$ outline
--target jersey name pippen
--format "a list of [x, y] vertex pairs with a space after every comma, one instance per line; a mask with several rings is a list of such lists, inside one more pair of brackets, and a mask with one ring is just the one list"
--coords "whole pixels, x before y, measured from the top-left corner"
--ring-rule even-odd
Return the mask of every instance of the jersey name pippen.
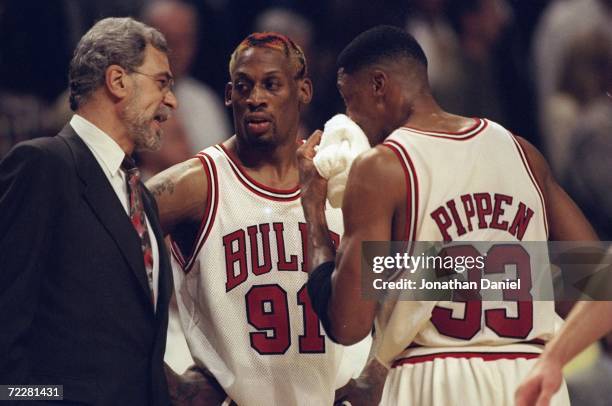
[[[225, 253], [226, 275], [226, 292], [230, 291], [247, 280], [249, 273], [255, 276], [267, 274], [273, 269], [283, 272], [301, 271], [307, 273], [307, 246], [308, 236], [307, 225], [303, 222], [298, 223], [299, 236], [288, 235], [285, 229], [286, 223], [276, 222], [249, 226], [245, 229], [239, 229], [224, 236], [223, 241]], [[285, 236], [290, 239], [297, 237], [301, 242], [301, 253], [302, 260], [298, 261], [298, 254], [288, 254], [285, 245]], [[329, 231], [334, 247], [338, 246], [341, 237], [336, 233]], [[278, 261], [272, 265], [272, 249], [276, 249]], [[271, 246], [271, 234], [274, 234], [275, 246]], [[262, 245], [261, 256], [259, 247], [260, 241]]]
[[[521, 241], [535, 212], [524, 203], [519, 201], [517, 205], [513, 205], [514, 200], [512, 196], [499, 193], [492, 194], [486, 193], [474, 193], [472, 194], [465, 194], [450, 200], [430, 213], [431, 218], [435, 221], [445, 241], [453, 241], [449, 231], [455, 232], [457, 236], [461, 236], [476, 229], [494, 229], [506, 231]], [[465, 218], [465, 223], [461, 220]]]

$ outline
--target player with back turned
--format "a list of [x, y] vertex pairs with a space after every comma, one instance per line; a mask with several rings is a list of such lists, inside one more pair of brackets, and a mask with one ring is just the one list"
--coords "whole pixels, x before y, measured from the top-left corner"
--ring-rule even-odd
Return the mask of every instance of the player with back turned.
[[[363, 241], [505, 241], [587, 240], [596, 239], [594, 232], [577, 207], [553, 179], [545, 161], [534, 147], [496, 123], [486, 119], [461, 117], [442, 110], [431, 95], [427, 75], [427, 60], [419, 44], [408, 34], [397, 28], [382, 26], [367, 31], [353, 40], [338, 57], [338, 86], [347, 107], [347, 113], [365, 132], [374, 148], [357, 158], [350, 172], [343, 204], [345, 232], [337, 254], [327, 234], [323, 211], [327, 184], [317, 173], [312, 162], [321, 133], [316, 133], [298, 150], [302, 191], [302, 202], [309, 229], [310, 275], [309, 289], [313, 303], [330, 337], [343, 344], [351, 344], [366, 336], [376, 322], [376, 359], [389, 370], [382, 395], [382, 404], [449, 405], [453, 404], [498, 405], [512, 404], [516, 387], [529, 370], [542, 350], [542, 343], [552, 338], [560, 322], [555, 314], [553, 302], [480, 301], [462, 302], [412, 302], [378, 303], [361, 296], [361, 253]], [[501, 261], [518, 254], [493, 245], [487, 254]], [[564, 391], [556, 401], [567, 404], [567, 395]]]

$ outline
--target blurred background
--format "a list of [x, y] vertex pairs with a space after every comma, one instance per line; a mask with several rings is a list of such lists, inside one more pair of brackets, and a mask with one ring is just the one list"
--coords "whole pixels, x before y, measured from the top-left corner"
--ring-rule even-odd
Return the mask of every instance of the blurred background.
[[546, 156], [558, 181], [567, 188], [595, 225], [602, 239], [612, 240], [612, 176], [603, 176], [612, 172], [612, 98], [612, 0], [248, 0], [0, 0], [0, 159], [17, 141], [56, 134], [70, 117], [66, 94], [68, 64], [77, 41], [97, 20], [109, 16], [132, 16], [158, 28], [165, 34], [172, 50], [171, 65], [177, 79], [176, 94], [181, 107], [167, 124], [164, 149], [154, 154], [141, 154], [139, 164], [149, 176], [232, 135], [231, 112], [222, 105], [223, 89], [228, 79], [228, 60], [233, 49], [245, 36], [254, 31], [277, 31], [292, 37], [305, 51], [314, 85], [314, 99], [303, 115], [300, 132], [304, 138], [344, 108], [336, 88], [335, 58], [341, 49], [357, 34], [379, 23], [400, 26], [413, 34], [422, 45], [429, 59], [429, 73], [433, 91], [443, 108], [458, 114], [493, 119], [537, 146]]
[[[18, 141], [56, 134], [70, 118], [66, 92], [68, 64], [77, 41], [95, 21], [108, 16], [132, 16], [160, 29], [165, 34], [172, 50], [171, 65], [177, 79], [176, 94], [181, 107], [166, 124], [166, 136], [162, 151], [139, 155], [142, 172], [152, 175], [233, 134], [230, 111], [222, 105], [223, 90], [228, 77], [228, 58], [239, 41], [253, 31], [277, 31], [289, 36], [305, 49], [314, 86], [314, 99], [302, 117], [301, 136], [307, 136], [335, 113], [344, 111], [336, 86], [335, 58], [341, 49], [357, 34], [377, 24], [391, 24], [408, 30], [421, 43], [428, 57], [431, 86], [442, 107], [454, 113], [493, 119], [537, 146], [547, 158], [555, 176], [586, 213], [602, 239], [612, 240], [612, 43], [612, 0], [280, 0], [155, 0], [0, 0], [0, 158]], [[586, 365], [593, 368], [595, 360], [605, 360], [606, 382], [612, 382], [612, 363], [606, 351], [592, 355]]]

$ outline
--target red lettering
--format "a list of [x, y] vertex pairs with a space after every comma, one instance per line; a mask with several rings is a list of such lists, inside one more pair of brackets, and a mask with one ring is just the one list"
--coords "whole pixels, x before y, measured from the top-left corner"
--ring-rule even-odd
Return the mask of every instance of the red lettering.
[[[223, 244], [225, 249], [226, 271], [226, 292], [228, 292], [246, 280], [248, 275], [246, 253], [245, 235], [244, 230], [240, 229], [223, 237]], [[238, 273], [235, 275], [235, 264], [238, 263]], [[236, 241], [238, 247], [234, 250], [233, 246]]]
[[502, 230], [507, 230], [508, 226], [508, 221], [499, 222], [499, 218], [504, 215], [505, 210], [502, 206], [503, 203], [512, 204], [513, 198], [509, 196], [503, 194], [499, 194], [495, 193], [494, 196], [494, 205], [493, 214], [489, 226], [492, 228]]
[[475, 212], [474, 205], [472, 200], [472, 196], [470, 194], [466, 194], [461, 196], [461, 200], [463, 204], [464, 210], [465, 211], [468, 228], [470, 232], [473, 230], [471, 219], [475, 216]]
[[440, 206], [430, 214], [431, 218], [435, 221], [442, 235], [444, 241], [448, 242], [453, 240], [450, 236], [447, 231], [452, 224], [452, 222], [446, 210], [443, 206]]
[[512, 234], [516, 236], [518, 240], [522, 241], [524, 235], [531, 219], [534, 213], [532, 209], [528, 208], [525, 204], [521, 202], [518, 209], [513, 221], [508, 231]]
[[284, 227], [283, 223], [273, 223], [273, 227], [275, 232], [277, 247], [278, 256], [278, 260], [277, 269], [280, 271], [297, 271], [298, 267], [297, 260], [297, 255], [291, 255], [288, 261], [286, 258], [284, 239], [283, 235]]
[[271, 271], [271, 255], [269, 237], [270, 228], [269, 224], [259, 224], [259, 231], [261, 235], [262, 243], [263, 264], [259, 265], [259, 255], [257, 231], [257, 226], [249, 226], [247, 229], [249, 236], [251, 255], [251, 265], [253, 274], [260, 275], [267, 273]]
[[474, 197], [479, 223], [478, 221], [478, 226], [480, 229], [484, 229], [488, 228], [485, 216], [492, 214], [492, 208], [491, 197], [489, 193], [475, 193]]
[[450, 211], [454, 221], [457, 231], [458, 236], [463, 236], [466, 232], [466, 230], [463, 225], [460, 218], [456, 208], [455, 201], [453, 200], [449, 200], [446, 204]]

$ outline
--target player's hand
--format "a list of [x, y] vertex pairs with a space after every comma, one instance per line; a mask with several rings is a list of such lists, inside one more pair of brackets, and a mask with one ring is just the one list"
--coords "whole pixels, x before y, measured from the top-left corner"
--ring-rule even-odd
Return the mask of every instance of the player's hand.
[[166, 373], [172, 406], [218, 406], [223, 404], [227, 397], [224, 391], [217, 381], [210, 374], [194, 365], [181, 375], [176, 374], [166, 365]]
[[516, 406], [548, 406], [551, 399], [560, 388], [563, 380], [561, 364], [551, 359], [541, 358], [537, 363], [529, 374], [518, 388], [515, 395]]
[[387, 374], [387, 369], [375, 359], [371, 359], [357, 379], [352, 379], [344, 386], [336, 391], [334, 406], [376, 406], [379, 404]]
[[321, 130], [317, 130], [297, 149], [297, 156], [300, 180], [302, 202], [303, 206], [314, 205], [319, 208], [324, 208], [327, 191], [327, 181], [320, 176], [312, 160], [316, 154], [315, 148], [320, 142], [322, 134]]

